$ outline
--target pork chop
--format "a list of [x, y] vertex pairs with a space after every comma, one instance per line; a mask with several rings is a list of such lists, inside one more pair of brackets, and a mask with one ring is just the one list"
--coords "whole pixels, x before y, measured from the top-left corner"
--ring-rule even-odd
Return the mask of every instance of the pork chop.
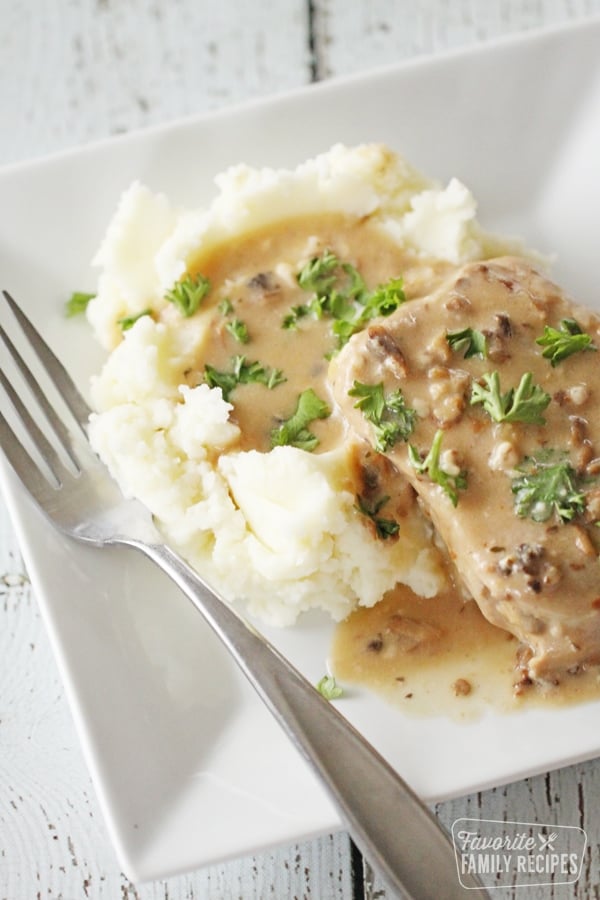
[[570, 301], [563, 291], [521, 258], [507, 257], [465, 265], [432, 295], [405, 303], [396, 312], [354, 336], [331, 364], [330, 376], [336, 400], [351, 430], [384, 453], [411, 483], [445, 545], [465, 588], [491, 622], [513, 633], [523, 643], [522, 665], [526, 678], [555, 680], [561, 672], [600, 661], [600, 354], [600, 318]]

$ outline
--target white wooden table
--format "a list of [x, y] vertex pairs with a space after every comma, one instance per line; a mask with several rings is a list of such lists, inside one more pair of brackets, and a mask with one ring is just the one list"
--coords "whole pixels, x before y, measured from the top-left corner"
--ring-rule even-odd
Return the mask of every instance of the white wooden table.
[[[99, 138], [335, 76], [523, 30], [581, 19], [600, 12], [599, 0], [394, 0], [119, 0], [0, 0], [0, 164], [44, 155]], [[135, 887], [121, 873], [104, 829], [55, 666], [7, 514], [0, 505], [0, 900], [59, 898], [66, 900], [233, 900], [305, 898], [344, 900], [385, 898], [385, 890], [343, 833], [163, 881]], [[438, 805], [436, 812], [447, 826], [458, 816], [581, 825], [587, 830], [589, 844], [578, 886], [495, 890], [497, 898], [600, 898], [600, 760]]]

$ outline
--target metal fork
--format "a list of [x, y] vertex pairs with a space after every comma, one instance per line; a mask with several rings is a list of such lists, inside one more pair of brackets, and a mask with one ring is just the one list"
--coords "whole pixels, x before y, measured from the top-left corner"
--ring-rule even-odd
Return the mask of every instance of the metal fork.
[[[39, 455], [46, 461], [48, 473], [28, 453], [4, 415], [0, 412], [0, 445], [23, 484], [43, 512], [62, 533], [94, 546], [126, 545], [143, 552], [174, 580], [218, 635], [267, 706], [314, 769], [336, 804], [343, 822], [361, 849], [394, 890], [404, 897], [422, 900], [443, 896], [448, 900], [465, 897], [464, 888], [469, 887], [474, 898], [489, 897], [477, 879], [462, 874], [460, 883], [452, 844], [439, 822], [401, 778], [344, 717], [251, 625], [242, 619], [189, 565], [163, 542], [146, 508], [134, 500], [126, 500], [86, 439], [86, 425], [91, 411], [61, 363], [7, 291], [3, 295], [34, 353], [67, 406], [75, 429], [68, 429], [64, 415], [59, 415], [38, 385], [37, 380], [4, 329], [0, 325], [0, 336], [46, 422], [41, 426], [1, 369], [0, 381], [23, 430]], [[54, 445], [59, 445], [70, 461], [64, 462]]]

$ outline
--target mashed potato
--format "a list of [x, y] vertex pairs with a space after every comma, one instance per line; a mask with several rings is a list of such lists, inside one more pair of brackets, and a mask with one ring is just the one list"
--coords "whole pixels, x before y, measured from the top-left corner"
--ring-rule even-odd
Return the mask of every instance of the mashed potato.
[[[349, 258], [357, 254], [351, 241], [346, 242], [339, 222], [363, 223], [408, 260], [406, 287], [418, 293], [420, 281], [461, 263], [515, 249], [486, 234], [476, 221], [473, 195], [455, 179], [445, 189], [429, 180], [383, 146], [371, 145], [354, 148], [339, 146], [293, 170], [252, 169], [241, 164], [216, 177], [217, 196], [206, 210], [175, 210], [166, 198], [135, 182], [123, 195], [94, 262], [100, 269], [97, 297], [88, 306], [88, 316], [99, 341], [111, 352], [102, 371], [92, 382], [91, 441], [127, 495], [138, 497], [153, 513], [166, 538], [229, 599], [243, 599], [252, 613], [271, 623], [289, 625], [304, 611], [317, 606], [340, 620], [358, 604], [373, 605], [399, 580], [424, 596], [433, 596], [443, 584], [443, 570], [428, 527], [415, 506], [399, 514], [397, 536], [384, 541], [357, 500], [354, 449], [335, 408], [329, 417], [336, 440], [322, 442], [323, 452], [309, 452], [296, 446], [249, 446], [236, 399], [225, 397], [223, 388], [209, 385], [202, 369], [212, 344], [228, 340], [216, 311], [244, 289], [252, 296], [244, 308], [271, 317], [270, 294], [297, 290], [298, 255], [306, 260], [325, 246], [318, 227], [324, 216], [333, 217], [332, 234]], [[202, 271], [227, 247], [233, 261], [238, 243], [252, 234], [262, 235], [256, 247], [272, 248], [271, 233], [290, 220], [314, 222], [315, 228], [295, 239], [301, 248], [271, 267], [277, 287], [253, 295], [244, 268], [220, 279], [213, 299], [190, 317], [181, 316], [166, 295], [186, 273]], [[267, 396], [286, 398], [285, 389], [245, 384], [250, 406], [260, 411]], [[121, 322], [129, 316], [136, 321], [125, 331]], [[264, 345], [247, 343], [247, 352]]]

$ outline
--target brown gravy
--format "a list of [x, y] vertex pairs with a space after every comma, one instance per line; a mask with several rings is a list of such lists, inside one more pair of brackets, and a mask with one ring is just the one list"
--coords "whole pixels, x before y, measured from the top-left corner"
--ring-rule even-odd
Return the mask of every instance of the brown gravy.
[[[331, 320], [308, 315], [298, 320], [296, 328], [286, 329], [281, 325], [293, 307], [307, 303], [310, 294], [299, 286], [296, 276], [304, 263], [330, 249], [343, 262], [350, 263], [358, 270], [369, 290], [402, 275], [406, 298], [422, 296], [434, 288], [452, 267], [439, 261], [429, 262], [399, 247], [369, 218], [358, 220], [332, 214], [287, 221], [255, 232], [197, 261], [192, 270], [209, 277], [212, 287], [202, 308], [214, 310], [210, 331], [202, 353], [202, 364], [198, 372], [190, 373], [190, 381], [202, 380], [206, 362], [219, 371], [230, 370], [232, 357], [243, 354], [249, 362], [259, 361], [263, 366], [281, 371], [286, 380], [270, 390], [261, 384], [240, 384], [229, 397], [234, 407], [233, 417], [241, 429], [240, 449], [270, 450], [271, 429], [294, 413], [299, 393], [310, 387], [334, 410], [327, 375], [330, 355], [337, 345], [331, 330]], [[328, 418], [314, 421], [310, 427], [319, 440], [316, 452], [330, 450], [341, 442], [346, 428], [340, 416], [335, 413]], [[235, 317], [243, 322], [249, 335], [246, 343], [238, 342], [227, 327]], [[229, 313], [221, 312], [223, 301], [228, 301]]]
[[600, 671], [596, 666], [564, 678], [559, 685], [531, 685], [518, 694], [513, 689], [518, 677], [515, 665], [518, 642], [511, 634], [487, 622], [474, 601], [466, 601], [453, 587], [433, 598], [421, 598], [405, 586], [399, 585], [374, 607], [358, 609], [336, 628], [331, 654], [332, 670], [341, 685], [360, 684], [380, 694], [404, 711], [417, 715], [440, 715], [458, 719], [469, 719], [482, 715], [488, 708], [505, 713], [517, 712], [533, 706], [559, 706], [600, 699]]
[[[206, 362], [220, 370], [231, 369], [231, 358], [240, 354], [269, 368], [281, 369], [286, 381], [270, 390], [261, 384], [241, 384], [231, 393], [232, 417], [241, 427], [240, 449], [269, 451], [272, 427], [293, 414], [298, 395], [309, 386], [334, 409], [328, 378], [328, 357], [336, 346], [328, 320], [305, 317], [293, 331], [282, 328], [282, 321], [293, 306], [307, 302], [307, 296], [295, 279], [302, 263], [328, 249], [357, 268], [369, 289], [402, 275], [407, 299], [422, 296], [435, 289], [453, 267], [447, 264], [427, 261], [397, 247], [376, 223], [367, 218], [357, 221], [336, 214], [288, 221], [254, 233], [198, 260], [193, 270], [209, 277], [212, 287], [204, 305], [212, 320], [197, 370], [189, 374], [190, 384], [203, 380]], [[600, 676], [595, 668], [565, 679], [558, 687], [531, 687], [518, 696], [514, 695], [516, 639], [488, 622], [473, 601], [467, 603], [452, 589], [432, 599], [422, 598], [400, 585], [372, 609], [360, 608], [338, 626], [332, 649], [332, 667], [341, 684], [364, 684], [410, 713], [468, 718], [481, 714], [489, 707], [509, 713], [534, 704], [564, 704], [596, 699], [600, 696]], [[345, 425], [336, 413], [309, 426], [320, 441], [316, 453], [331, 449], [345, 439]], [[244, 322], [250, 339], [243, 344], [225, 327], [234, 317]], [[229, 301], [229, 313], [221, 312], [224, 300]]]

